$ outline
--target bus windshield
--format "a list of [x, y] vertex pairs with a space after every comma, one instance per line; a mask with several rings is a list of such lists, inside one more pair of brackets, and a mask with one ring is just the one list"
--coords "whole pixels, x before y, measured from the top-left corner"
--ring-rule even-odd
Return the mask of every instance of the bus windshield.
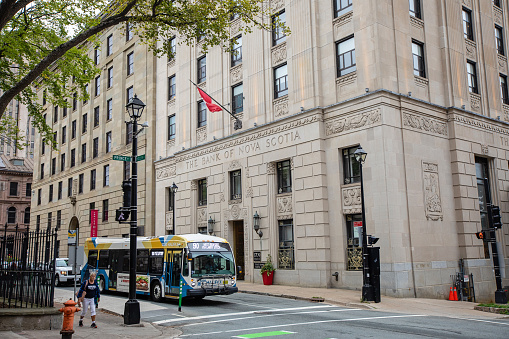
[[191, 277], [196, 278], [213, 275], [235, 275], [235, 269], [233, 256], [231, 252], [208, 251], [204, 252], [198, 251], [192, 251], [191, 272]]

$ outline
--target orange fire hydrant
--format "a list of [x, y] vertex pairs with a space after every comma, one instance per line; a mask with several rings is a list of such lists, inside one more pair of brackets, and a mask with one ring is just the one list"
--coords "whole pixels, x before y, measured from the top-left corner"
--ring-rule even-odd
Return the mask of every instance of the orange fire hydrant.
[[62, 339], [71, 339], [74, 332], [73, 328], [74, 318], [74, 313], [80, 311], [80, 308], [74, 307], [77, 303], [70, 299], [64, 303], [64, 307], [58, 310], [61, 312], [63, 312], [64, 316], [62, 329], [59, 333], [62, 335]]

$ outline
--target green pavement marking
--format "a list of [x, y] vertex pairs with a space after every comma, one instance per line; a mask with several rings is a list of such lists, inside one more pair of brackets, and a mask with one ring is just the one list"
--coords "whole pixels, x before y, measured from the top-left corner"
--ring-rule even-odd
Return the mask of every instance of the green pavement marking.
[[284, 331], [273, 331], [271, 332], [266, 332], [260, 333], [248, 334], [236, 336], [238, 338], [257, 338], [275, 336], [279, 335], [292, 334], [296, 332]]

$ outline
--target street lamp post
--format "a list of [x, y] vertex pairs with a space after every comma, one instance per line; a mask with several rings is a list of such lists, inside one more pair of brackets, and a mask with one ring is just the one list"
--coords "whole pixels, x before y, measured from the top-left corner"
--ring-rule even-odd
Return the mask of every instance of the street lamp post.
[[136, 273], [137, 251], [137, 164], [137, 143], [138, 125], [137, 121], [141, 118], [145, 105], [136, 95], [132, 98], [131, 98], [126, 106], [126, 109], [130, 117], [130, 121], [125, 123], [132, 124], [132, 150], [131, 197], [131, 205], [130, 209], [131, 213], [130, 228], [130, 260], [129, 283], [129, 300], [125, 303], [124, 316], [124, 324], [128, 325], [140, 323], [140, 307], [136, 297]]
[[178, 190], [178, 186], [173, 182], [172, 186], [170, 188], [172, 192], [173, 214], [173, 229], [171, 232], [172, 235], [174, 235], [176, 230], [176, 224], [175, 226], [176, 220], [176, 209], [175, 200], [175, 196]]
[[366, 220], [365, 213], [364, 189], [363, 184], [363, 165], [367, 156], [367, 152], [363, 150], [361, 146], [354, 152], [354, 154], [356, 159], [359, 164], [360, 168], [361, 196], [362, 229], [362, 242], [363, 264], [363, 275], [362, 298], [363, 301], [374, 301], [374, 286], [370, 283], [369, 262], [369, 256], [367, 244]]

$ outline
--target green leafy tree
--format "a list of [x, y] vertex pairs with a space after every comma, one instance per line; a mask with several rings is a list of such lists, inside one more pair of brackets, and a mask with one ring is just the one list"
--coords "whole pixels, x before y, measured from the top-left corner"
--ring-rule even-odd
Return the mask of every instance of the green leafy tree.
[[248, 33], [255, 29], [270, 29], [270, 8], [261, 0], [115, 0], [111, 1], [99, 0], [49, 0], [45, 1], [15, 0], [0, 0], [0, 120], [10, 101], [14, 99], [18, 100], [27, 106], [33, 124], [41, 133], [45, 139], [56, 144], [52, 137], [52, 130], [44, 121], [40, 101], [37, 97], [38, 89], [44, 88], [47, 101], [61, 107], [69, 106], [73, 92], [83, 93], [77, 99], [89, 99], [83, 88], [100, 72], [87, 55], [85, 43], [98, 44], [97, 36], [105, 29], [123, 23], [129, 23], [140, 38], [158, 56], [170, 53], [167, 43], [168, 39], [176, 34], [180, 37], [182, 42], [189, 45], [195, 43], [197, 37], [203, 37], [202, 45], [205, 51], [211, 46], [222, 45], [227, 51], [231, 48], [230, 43], [229, 28], [233, 15], [243, 21], [241, 32]]

